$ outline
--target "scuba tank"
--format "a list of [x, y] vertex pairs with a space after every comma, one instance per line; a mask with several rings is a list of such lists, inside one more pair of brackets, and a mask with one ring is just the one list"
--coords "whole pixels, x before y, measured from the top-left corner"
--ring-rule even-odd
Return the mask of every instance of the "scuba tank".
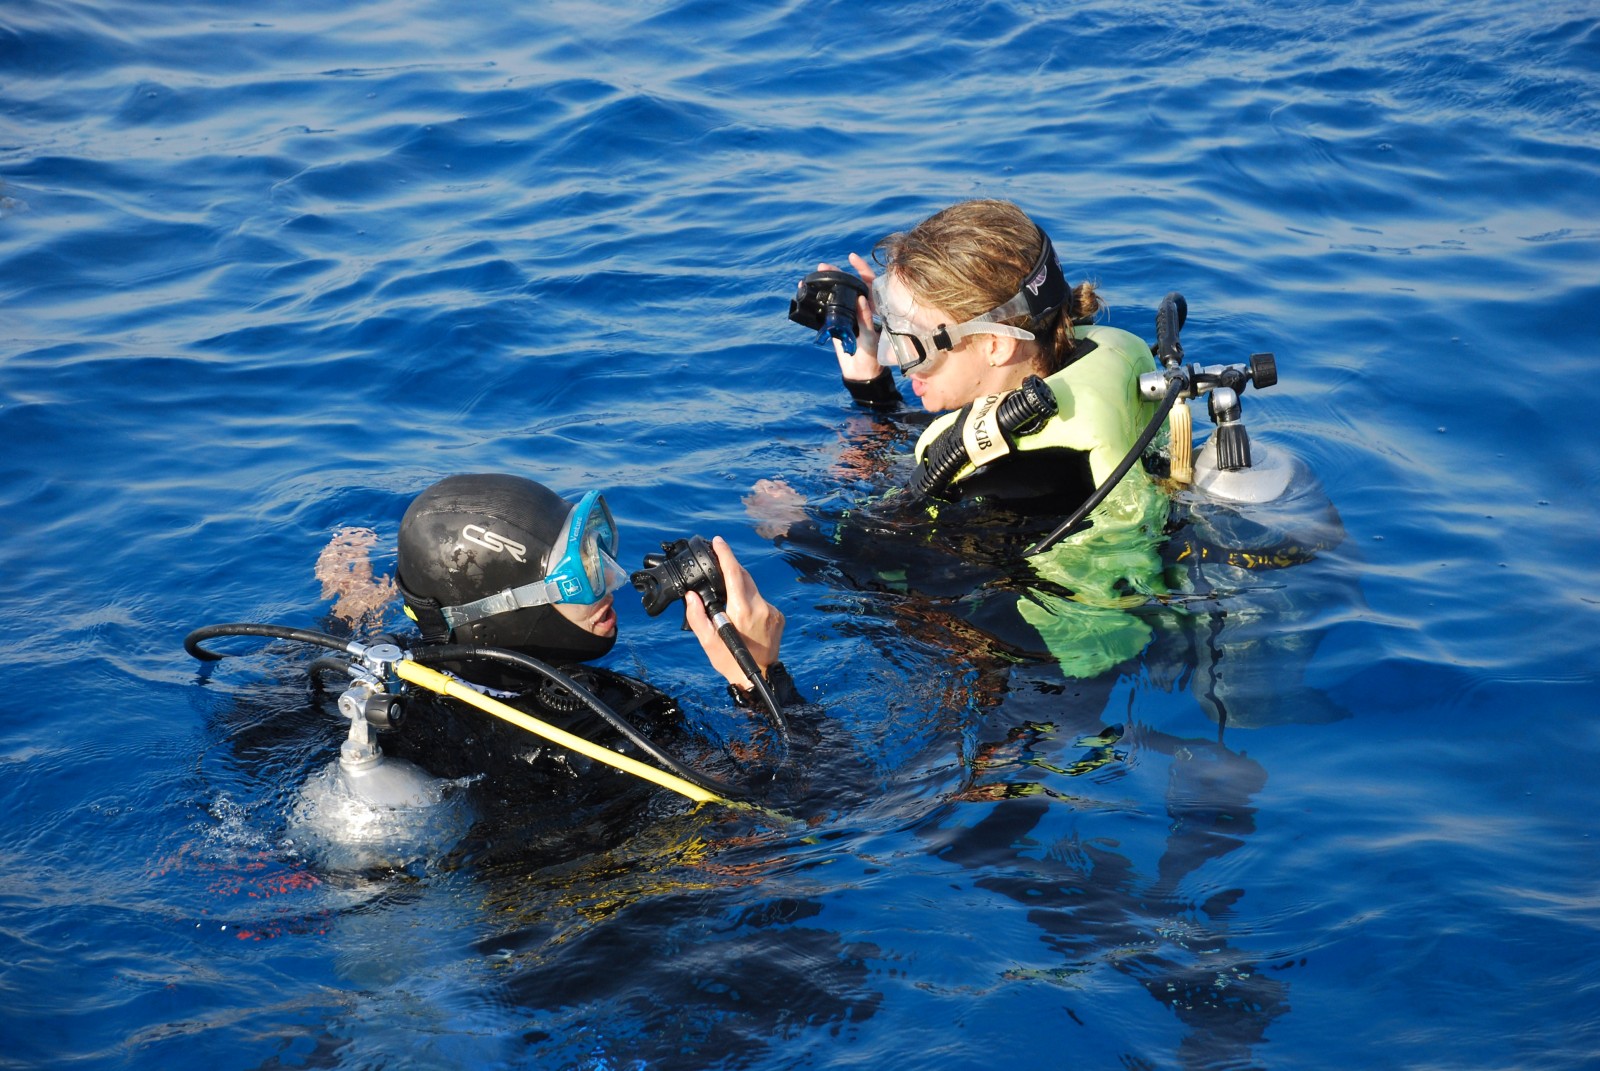
[[1251, 442], [1242, 417], [1242, 394], [1248, 385], [1263, 390], [1278, 383], [1276, 362], [1272, 353], [1253, 353], [1248, 363], [1209, 366], [1185, 365], [1179, 332], [1186, 315], [1186, 301], [1176, 292], [1166, 295], [1157, 313], [1157, 343], [1153, 349], [1163, 369], [1140, 376], [1138, 389], [1144, 398], [1163, 401], [1175, 392], [1177, 400], [1185, 402], [1205, 395], [1215, 431], [1195, 458], [1192, 453], [1192, 416], [1187, 406], [1169, 406], [1171, 450], [1170, 478], [1178, 487], [1191, 486], [1213, 498], [1240, 503], [1264, 503], [1278, 498], [1289, 489], [1294, 466], [1287, 455]]
[[[1254, 353], [1246, 363], [1205, 366], [1184, 363], [1178, 332], [1187, 311], [1183, 296], [1173, 292], [1164, 299], [1157, 317], [1157, 344], [1153, 349], [1163, 368], [1139, 377], [1139, 391], [1146, 399], [1162, 399], [1169, 411], [1169, 478], [1175, 503], [1183, 508], [1207, 545], [1204, 559], [1251, 569], [1277, 568], [1303, 561], [1343, 540], [1342, 528], [1309, 468], [1289, 450], [1250, 439], [1243, 420], [1242, 396], [1248, 386], [1264, 389], [1278, 383], [1276, 360], [1271, 353]], [[1206, 396], [1208, 415], [1216, 427], [1196, 455], [1193, 450], [1192, 420], [1188, 404], [1166, 404], [1175, 397], [1180, 403]]]
[[[1277, 383], [1277, 365], [1272, 353], [1254, 353], [1246, 363], [1209, 366], [1185, 364], [1178, 334], [1187, 307], [1175, 292], [1165, 298], [1157, 318], [1159, 371], [1140, 376], [1139, 392], [1150, 399], [1178, 396], [1169, 413], [1169, 478], [1173, 489], [1174, 521], [1167, 550], [1174, 586], [1186, 592], [1193, 610], [1168, 617], [1156, 646], [1178, 643], [1189, 650], [1168, 655], [1193, 667], [1188, 688], [1219, 731], [1291, 722], [1321, 723], [1349, 716], [1347, 711], [1306, 681], [1307, 670], [1317, 650], [1323, 616], [1352, 597], [1337, 567], [1268, 580], [1264, 573], [1305, 565], [1344, 541], [1343, 526], [1314, 473], [1300, 458], [1279, 446], [1250, 439], [1243, 420], [1242, 396], [1248, 386], [1264, 389]], [[1207, 413], [1216, 428], [1196, 453], [1188, 401], [1207, 397]]]

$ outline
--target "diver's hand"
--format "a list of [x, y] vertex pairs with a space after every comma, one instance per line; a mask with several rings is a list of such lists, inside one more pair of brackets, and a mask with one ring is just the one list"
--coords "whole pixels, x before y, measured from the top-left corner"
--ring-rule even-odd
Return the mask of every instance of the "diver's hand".
[[[761, 596], [753, 579], [741, 565], [724, 539], [718, 535], [711, 542], [723, 575], [727, 598], [726, 614], [763, 674], [778, 658], [785, 616]], [[740, 667], [708, 615], [700, 595], [691, 589], [684, 596], [686, 620], [716, 671], [730, 683], [742, 689], [752, 688], [754, 684]]]
[[[861, 381], [873, 380], [884, 370], [877, 362], [879, 333], [873, 324], [873, 309], [869, 299], [863, 295], [857, 299], [858, 333], [855, 354], [846, 353], [839, 339], [833, 339], [832, 343], [844, 378]], [[849, 257], [850, 264], [870, 290], [877, 275], [868, 261], [853, 252]], [[818, 266], [818, 271], [833, 271], [842, 270], [833, 265], [824, 263]]]

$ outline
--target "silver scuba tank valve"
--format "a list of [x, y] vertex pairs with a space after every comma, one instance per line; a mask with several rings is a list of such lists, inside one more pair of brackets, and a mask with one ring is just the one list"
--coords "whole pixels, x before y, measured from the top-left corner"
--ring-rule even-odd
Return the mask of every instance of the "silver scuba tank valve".
[[[382, 752], [375, 738], [375, 730], [396, 728], [403, 720], [404, 706], [400, 696], [388, 690], [383, 679], [369, 667], [374, 663], [383, 666], [381, 645], [364, 652], [380, 651], [380, 656], [367, 665], [350, 665], [348, 670], [353, 678], [352, 682], [338, 698], [337, 707], [340, 713], [350, 721], [349, 734], [341, 746], [340, 765], [349, 772], [358, 772], [382, 761]], [[397, 656], [399, 648], [392, 648]]]
[[404, 718], [404, 708], [400, 698], [384, 689], [382, 685], [366, 679], [358, 679], [339, 696], [338, 707], [342, 715], [353, 721], [359, 721], [379, 729], [397, 728]]
[[366, 664], [350, 666], [353, 682], [337, 700], [340, 713], [351, 720], [348, 736], [341, 744], [337, 768], [343, 791], [367, 808], [426, 808], [440, 803], [439, 782], [406, 758], [386, 757], [376, 738], [378, 730], [396, 727], [402, 719], [404, 706], [401, 695], [385, 684], [399, 684], [389, 673], [389, 664], [404, 656], [397, 646], [376, 645], [361, 652]]
[[[364, 717], [358, 716], [351, 719], [349, 735], [341, 745], [339, 763], [341, 767], [351, 772], [359, 772], [382, 761], [382, 751], [374, 738], [371, 724]], [[341, 710], [345, 706], [341, 696]]]
[[[440, 802], [439, 782], [405, 758], [386, 756], [376, 740], [377, 731], [400, 704], [376, 682], [359, 678], [339, 697], [339, 711], [350, 719], [349, 735], [341, 744], [336, 770], [345, 804], [330, 812], [329, 821], [350, 821], [350, 828], [340, 831], [348, 835], [365, 836], [372, 823], [373, 809], [430, 807]], [[357, 816], [352, 819], [347, 804], [358, 800]]]
[[[1156, 421], [1165, 412], [1172, 438], [1169, 450], [1169, 478], [1179, 487], [1190, 486], [1211, 497], [1238, 502], [1269, 502], [1286, 491], [1294, 466], [1286, 454], [1262, 447], [1254, 454], [1243, 422], [1240, 396], [1249, 385], [1262, 390], [1278, 383], [1275, 355], [1268, 353], [1252, 353], [1248, 362], [1205, 366], [1185, 362], [1179, 333], [1186, 319], [1187, 305], [1181, 294], [1174, 292], [1163, 298], [1156, 316], [1157, 342], [1150, 347], [1161, 368], [1139, 375], [1136, 386], [1141, 399], [1158, 403]], [[1216, 428], [1197, 455], [1192, 457], [1192, 424], [1186, 402], [1208, 394], [1208, 412]], [[1075, 515], [1025, 553], [1032, 554], [1046, 548], [1074, 525], [1080, 514]], [[1154, 421], [1137, 449], [1143, 449]]]
[[392, 664], [404, 658], [404, 652], [395, 644], [379, 643], [368, 646], [352, 645], [361, 660], [346, 667], [354, 681], [338, 699], [340, 713], [354, 721], [359, 719], [381, 730], [398, 728], [404, 718], [403, 685], [391, 670]]
[[1158, 401], [1164, 398], [1173, 379], [1179, 377], [1184, 380], [1179, 396], [1182, 400], [1199, 397], [1219, 387], [1228, 387], [1237, 392], [1250, 385], [1262, 390], [1278, 382], [1274, 355], [1270, 353], [1253, 354], [1248, 363], [1223, 364], [1204, 366], [1197, 364], [1179, 365], [1157, 371], [1142, 373], [1138, 379], [1139, 394], [1147, 400]]

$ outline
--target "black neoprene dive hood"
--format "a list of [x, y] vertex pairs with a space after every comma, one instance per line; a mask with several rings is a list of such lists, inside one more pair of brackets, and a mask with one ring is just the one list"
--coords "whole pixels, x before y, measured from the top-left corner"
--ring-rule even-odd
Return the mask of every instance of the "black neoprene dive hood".
[[527, 478], [506, 474], [464, 474], [444, 478], [417, 495], [401, 521], [398, 542], [397, 585], [426, 642], [468, 644], [511, 649], [557, 664], [586, 661], [602, 657], [613, 648], [616, 636], [599, 637], [564, 618], [553, 604], [527, 607], [497, 614], [450, 629], [439, 608], [457, 606], [544, 578], [548, 551], [559, 536], [572, 505], [545, 486]]

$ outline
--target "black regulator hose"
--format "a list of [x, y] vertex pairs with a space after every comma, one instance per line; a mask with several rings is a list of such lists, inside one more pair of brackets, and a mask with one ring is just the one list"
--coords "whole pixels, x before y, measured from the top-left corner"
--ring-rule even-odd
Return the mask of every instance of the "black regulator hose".
[[501, 648], [457, 644], [453, 645], [424, 645], [410, 652], [412, 659], [423, 665], [454, 663], [475, 659], [496, 661], [541, 675], [565, 689], [580, 700], [626, 738], [676, 776], [731, 800], [741, 794], [737, 789], [684, 765], [663, 750], [581, 684], [547, 663], [523, 653]]
[[[969, 403], [927, 450], [912, 477], [907, 489], [914, 501], [942, 494], [957, 474], [970, 460], [964, 433], [972, 408]], [[999, 402], [995, 416], [995, 425], [1008, 443], [1015, 437], [1032, 433], [1057, 412], [1056, 398], [1043, 379], [1030, 374], [1019, 388], [1009, 393]]]
[[772, 692], [752, 654], [726, 613], [726, 609], [714, 595], [702, 598], [707, 614], [725, 645], [747, 677], [770, 715], [769, 720], [778, 733], [780, 742], [786, 747], [790, 744], [790, 730], [780, 703]]
[[347, 653], [355, 653], [349, 641], [326, 633], [268, 624], [244, 623], [230, 623], [201, 627], [192, 631], [184, 638], [184, 647], [187, 653], [202, 661], [217, 661], [229, 656], [200, 646], [202, 641], [223, 636], [253, 636], [300, 641]]
[[350, 663], [331, 656], [325, 656], [314, 660], [308, 668], [308, 672], [312, 677], [314, 684], [320, 685], [320, 674], [347, 674]]

